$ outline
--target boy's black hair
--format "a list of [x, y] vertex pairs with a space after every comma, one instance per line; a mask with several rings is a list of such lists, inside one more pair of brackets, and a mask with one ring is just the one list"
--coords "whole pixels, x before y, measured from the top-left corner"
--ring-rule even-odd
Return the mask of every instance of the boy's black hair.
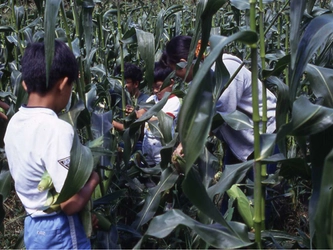
[[[127, 79], [132, 79], [133, 82], [137, 82], [136, 81], [140, 83], [143, 79], [143, 73], [141, 69], [137, 66], [136, 65], [131, 63], [125, 62], [124, 65], [124, 78]], [[115, 70], [114, 73], [115, 77], [117, 75], [120, 75], [120, 65], [118, 65]]]
[[21, 61], [22, 80], [25, 81], [27, 88], [27, 93], [35, 92], [40, 94], [44, 94], [51, 90], [58, 81], [64, 77], [68, 77], [68, 84], [70, 84], [77, 80], [79, 71], [78, 64], [73, 53], [70, 49], [63, 41], [55, 40], [55, 49], [54, 53], [53, 62], [49, 73], [49, 77], [48, 86], [46, 86], [46, 75], [45, 52], [45, 47], [43, 42], [33, 43], [29, 44], [26, 49]]
[[166, 62], [167, 58], [166, 54], [164, 51], [159, 61], [157, 62], [155, 62], [154, 71], [154, 82], [162, 81], [163, 82], [173, 70], [168, 66]]
[[173, 37], [166, 45], [166, 47], [167, 63], [170, 65], [179, 63], [181, 59], [183, 59], [187, 60], [189, 53], [192, 38], [189, 36], [188, 36], [181, 35]]

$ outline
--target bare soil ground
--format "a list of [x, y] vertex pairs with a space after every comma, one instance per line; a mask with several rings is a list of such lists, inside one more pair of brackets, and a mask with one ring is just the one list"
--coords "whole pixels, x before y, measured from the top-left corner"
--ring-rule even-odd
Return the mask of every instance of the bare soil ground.
[[0, 249], [12, 249], [17, 248], [16, 243], [17, 245], [19, 237], [23, 230], [23, 223], [25, 214], [23, 206], [16, 194], [14, 189], [4, 203], [5, 216], [4, 223], [4, 234], [0, 233]]

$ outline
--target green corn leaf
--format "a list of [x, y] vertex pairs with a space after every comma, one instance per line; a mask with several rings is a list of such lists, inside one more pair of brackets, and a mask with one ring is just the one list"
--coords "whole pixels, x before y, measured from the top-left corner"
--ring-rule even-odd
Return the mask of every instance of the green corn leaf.
[[282, 126], [280, 130], [277, 135], [277, 139], [280, 140], [288, 135], [302, 136], [306, 136], [315, 134], [320, 132], [326, 129], [332, 125], [333, 119], [333, 109], [328, 108], [318, 105], [313, 104], [305, 97], [301, 95], [294, 103], [292, 113], [292, 118], [291, 122]]
[[[290, 98], [292, 102], [296, 97], [299, 90], [300, 83], [300, 79], [309, 61], [316, 52], [319, 47], [332, 35], [333, 25], [333, 14], [325, 14], [315, 18], [310, 22], [305, 31], [301, 39], [297, 48], [297, 52], [295, 58], [292, 57], [292, 64], [295, 68], [290, 72], [292, 73], [290, 81]], [[293, 1], [297, 3], [297, 8], [300, 8], [299, 3], [305, 1]]]
[[169, 189], [173, 187], [179, 176], [176, 171], [171, 168], [167, 168], [162, 172], [160, 181], [159, 182], [157, 186], [153, 188], [148, 190], [148, 194], [145, 199], [145, 203], [143, 208], [137, 215], [138, 218], [133, 222], [132, 226], [137, 229], [138, 229], [144, 224], [150, 220], [155, 214], [160, 202], [161, 194], [164, 191]]
[[229, 189], [230, 189], [233, 184], [236, 184], [241, 182], [244, 178], [247, 172], [253, 165], [254, 161], [250, 160], [239, 164], [227, 165], [226, 165], [224, 170], [221, 176], [219, 182], [214, 185], [211, 186], [207, 191], [208, 194], [211, 200], [213, 200], [214, 196], [218, 194], [220, 195], [222, 194]]
[[333, 162], [333, 151], [331, 151], [325, 160], [325, 164], [323, 169], [322, 178], [319, 194], [319, 198], [315, 210], [315, 218], [313, 219], [314, 225], [314, 241], [317, 248], [325, 249], [329, 249], [333, 248], [333, 226], [332, 228], [333, 220], [333, 185], [332, 178], [330, 178], [333, 174], [333, 170], [332, 166]]
[[237, 205], [237, 209], [239, 213], [244, 221], [244, 222], [248, 227], [253, 228], [253, 223], [254, 225], [253, 218], [253, 206], [252, 208], [248, 199], [241, 189], [236, 185], [233, 185], [227, 192], [228, 196], [234, 198], [236, 201]]
[[53, 59], [54, 53], [54, 49], [55, 31], [56, 21], [61, 1], [62, 0], [49, 0], [45, 2], [46, 6], [45, 5], [44, 21], [45, 39], [44, 37], [45, 49], [45, 53], [46, 73], [47, 77], [46, 78], [46, 85], [48, 85], [49, 75]]
[[59, 204], [67, 200], [78, 192], [85, 184], [88, 180], [93, 170], [94, 164], [93, 157], [90, 149], [87, 147], [81, 144], [80, 139], [75, 131], [75, 134], [71, 151], [71, 155], [69, 171], [63, 187], [60, 193], [56, 203]]
[[158, 116], [159, 127], [163, 136], [163, 142], [165, 143], [169, 143], [172, 139], [172, 134], [173, 118], [169, 115], [163, 112], [164, 111], [159, 111], [157, 118]]
[[[152, 220], [144, 236], [137, 244], [133, 249], [139, 249], [142, 243], [146, 237], [150, 236], [162, 239], [169, 235], [174, 229], [180, 225], [183, 225], [189, 228], [194, 232], [202, 239], [206, 242], [211, 246], [220, 249], [233, 249], [248, 246], [252, 244], [249, 240], [244, 240], [240, 238], [236, 237], [226, 228], [220, 225], [216, 224], [207, 225], [199, 222], [186, 215], [182, 211], [175, 209], [173, 209], [162, 215], [157, 216]], [[247, 234], [247, 230], [242, 223], [232, 223], [234, 228], [241, 232], [244, 237], [248, 238]]]
[[309, 80], [311, 88], [316, 97], [320, 99], [320, 103], [324, 106], [326, 107], [333, 108], [333, 69], [320, 67], [312, 64], [308, 64], [305, 71], [307, 74], [307, 79]]
[[292, 71], [294, 69], [296, 65], [295, 64], [297, 61], [297, 65], [299, 63], [297, 59], [297, 48], [299, 43], [300, 37], [300, 31], [301, 33], [300, 27], [299, 29], [303, 17], [306, 5], [307, 0], [291, 0], [290, 3], [290, 21], [291, 25], [290, 32], [290, 40], [291, 60], [291, 67]]
[[197, 171], [193, 167], [187, 175], [182, 184], [183, 191], [184, 193], [192, 203], [195, 206], [203, 213], [210, 218], [219, 223], [223, 226], [227, 228], [232, 232], [235, 233], [230, 226], [225, 220], [222, 215], [208, 195], [207, 191], [203, 185], [199, 175]]
[[85, 42], [86, 56], [90, 55], [92, 42], [93, 30], [92, 14], [94, 9], [94, 5], [95, 5], [93, 0], [84, 0], [82, 3], [82, 22], [83, 30], [85, 38]]
[[138, 46], [138, 50], [142, 58], [145, 62], [145, 79], [147, 83], [148, 89], [151, 89], [154, 80], [153, 77], [155, 57], [155, 42], [154, 35], [151, 33], [143, 31], [139, 29], [136, 29], [136, 34]]

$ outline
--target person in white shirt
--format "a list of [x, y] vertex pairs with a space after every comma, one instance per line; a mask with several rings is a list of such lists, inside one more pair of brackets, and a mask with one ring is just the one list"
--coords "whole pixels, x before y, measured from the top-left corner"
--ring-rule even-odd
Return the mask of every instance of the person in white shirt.
[[[247, 68], [243, 66], [227, 88], [222, 94], [216, 104], [216, 111], [221, 114], [229, 114], [237, 110], [247, 115], [251, 121], [253, 112], [252, 103], [251, 73]], [[253, 129], [235, 130], [225, 123], [213, 132], [217, 137], [226, 143], [224, 164], [234, 164], [246, 161], [253, 157], [254, 145], [254, 133]], [[168, 65], [175, 70], [177, 76], [181, 77], [187, 82], [191, 82], [193, 78], [193, 67], [190, 68], [186, 79], [184, 79], [186, 75], [186, 68], [180, 68], [176, 65], [180, 62], [186, 62], [188, 58], [192, 38], [189, 36], [184, 36], [180, 35], [172, 38], [166, 45], [166, 50]], [[262, 116], [262, 91], [267, 91], [267, 114], [268, 118], [267, 125], [267, 133], [273, 133], [276, 129], [275, 115], [276, 103], [276, 97], [272, 92], [262, 87], [262, 83], [258, 81], [259, 112]], [[235, 56], [228, 54], [223, 54], [223, 62], [229, 72], [230, 76], [234, 74], [242, 63], [240, 59]], [[182, 147], [181, 144], [175, 151], [176, 154], [182, 154]], [[214, 71], [215, 64], [210, 68]]]

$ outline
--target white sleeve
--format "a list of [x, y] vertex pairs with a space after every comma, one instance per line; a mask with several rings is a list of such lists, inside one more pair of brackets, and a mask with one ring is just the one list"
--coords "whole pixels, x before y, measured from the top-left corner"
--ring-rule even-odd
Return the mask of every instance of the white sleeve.
[[45, 161], [45, 166], [51, 177], [56, 191], [60, 192], [63, 186], [67, 176], [70, 163], [70, 154], [73, 142], [74, 135], [74, 131], [71, 125], [66, 122], [62, 121], [58, 125], [58, 129], [54, 129], [57, 130], [52, 133], [52, 138], [49, 145], [46, 150], [46, 154], [44, 158], [46, 162]]
[[162, 109], [162, 111], [169, 115], [175, 119], [178, 115], [180, 108], [180, 102], [178, 97], [176, 96], [170, 97]]

